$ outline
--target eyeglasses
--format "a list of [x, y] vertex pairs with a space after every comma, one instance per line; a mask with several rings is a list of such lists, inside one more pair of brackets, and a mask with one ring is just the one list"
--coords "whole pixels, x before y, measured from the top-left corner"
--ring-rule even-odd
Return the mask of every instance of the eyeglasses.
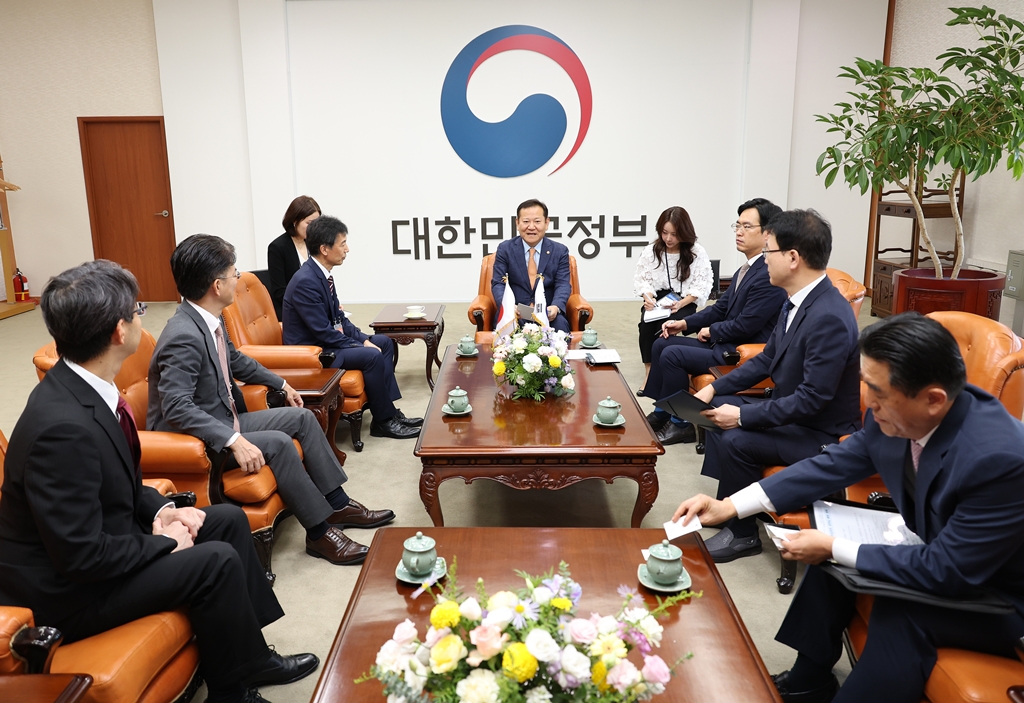
[[766, 247], [762, 249], [761, 253], [766, 256], [771, 253], [776, 253], [782, 251], [790, 251], [787, 249], [788, 250], [776, 249], [770, 249]]
[[136, 307], [134, 313], [141, 317], [145, 315], [147, 308], [147, 304], [142, 302], [137, 302]]
[[240, 279], [241, 272], [236, 269], [235, 273], [227, 276], [216, 277], [218, 278], [215, 280], [219, 280]]
[[741, 229], [745, 232], [750, 232], [762, 226], [758, 224], [742, 223], [736, 222], [731, 225], [731, 228], [733, 231], [738, 233]]

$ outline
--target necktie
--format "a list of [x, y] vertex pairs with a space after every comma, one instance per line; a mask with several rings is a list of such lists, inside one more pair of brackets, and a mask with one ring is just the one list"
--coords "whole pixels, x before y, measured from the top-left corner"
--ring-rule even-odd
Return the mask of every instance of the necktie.
[[333, 318], [332, 322], [336, 324], [342, 319], [339, 311], [340, 305], [336, 292], [336, 288], [333, 276], [327, 275], [327, 281], [332, 297], [331, 301], [333, 313]]
[[218, 326], [215, 336], [218, 353], [219, 364], [227, 391], [230, 404], [233, 421], [233, 430], [239, 433], [240, 429], [237, 412], [231, 386], [230, 377], [231, 379], [227, 358], [226, 345], [226, 341], [222, 326]]
[[915, 473], [918, 473], [920, 457], [923, 451], [923, 446], [915, 440], [911, 440], [911, 452], [913, 465]]
[[744, 263], [739, 270], [736, 281], [735, 286], [737, 288], [739, 287], [750, 268], [749, 263]]
[[781, 313], [780, 321], [783, 332], [788, 331], [789, 321], [789, 313], [795, 306], [793, 302], [787, 299], [783, 305]]
[[137, 477], [141, 454], [141, 447], [136, 424], [130, 407], [124, 399], [119, 396], [117, 404], [116, 413], [118, 421], [128, 443], [133, 461], [133, 468]]
[[537, 266], [535, 258], [535, 248], [531, 247], [528, 254], [528, 272], [531, 289], [535, 286], [535, 282], [537, 277]]

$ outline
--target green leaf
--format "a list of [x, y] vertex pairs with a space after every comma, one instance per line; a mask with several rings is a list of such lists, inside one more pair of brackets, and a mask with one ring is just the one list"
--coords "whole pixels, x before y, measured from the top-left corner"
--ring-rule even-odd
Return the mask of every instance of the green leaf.
[[839, 167], [833, 167], [826, 176], [825, 179], [824, 185], [826, 189], [830, 187], [834, 181], [839, 171]]

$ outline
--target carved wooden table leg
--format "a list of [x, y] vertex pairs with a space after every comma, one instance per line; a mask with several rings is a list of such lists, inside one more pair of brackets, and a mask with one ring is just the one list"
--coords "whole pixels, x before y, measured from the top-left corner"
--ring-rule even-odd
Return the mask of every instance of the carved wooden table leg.
[[431, 470], [424, 467], [421, 474], [419, 487], [420, 497], [428, 514], [431, 518], [435, 527], [444, 527], [444, 520], [442, 510], [438, 497], [439, 482], [436, 474]]
[[651, 509], [659, 493], [659, 482], [653, 464], [648, 470], [644, 471], [636, 478], [638, 485], [638, 494], [631, 520], [631, 528], [637, 528], [641, 527], [642, 520]]

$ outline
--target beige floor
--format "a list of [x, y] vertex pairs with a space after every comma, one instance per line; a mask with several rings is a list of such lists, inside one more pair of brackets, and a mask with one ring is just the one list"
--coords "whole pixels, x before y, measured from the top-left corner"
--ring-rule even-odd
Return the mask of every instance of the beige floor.
[[[636, 494], [636, 484], [623, 480], [609, 486], [593, 480], [556, 492], [532, 491], [520, 492], [486, 481], [466, 485], [450, 480], [439, 489], [447, 524], [455, 526], [492, 525], [582, 526], [627, 528]], [[303, 554], [303, 530], [293, 518], [283, 522], [274, 551], [274, 568], [278, 576], [276, 592], [288, 616], [265, 629], [266, 638], [281, 652], [311, 651], [326, 658], [359, 571], [358, 567], [337, 567]], [[412, 452], [414, 442], [371, 438], [365, 425], [363, 453], [352, 452], [347, 429], [339, 428], [338, 445], [347, 451], [348, 492], [372, 508], [392, 508], [397, 514], [396, 526], [431, 527], [418, 495], [419, 464]], [[776, 591], [779, 557], [767, 541], [764, 554], [720, 566], [720, 570], [769, 671], [778, 672], [790, 666], [794, 652], [772, 640], [792, 598]], [[31, 361], [34, 351], [50, 341], [38, 310], [0, 321], [0, 385], [4, 390], [0, 411], [0, 429], [8, 438], [37, 379]], [[697, 492], [714, 493], [716, 483], [699, 475], [702, 460], [689, 444], [669, 446], [658, 464], [660, 494], [643, 527], [657, 527], [670, 517], [679, 501]], [[594, 323], [605, 345], [619, 349], [623, 359], [620, 369], [632, 389], [640, 387], [644, 372], [636, 346], [638, 302], [597, 302]], [[409, 416], [422, 415], [431, 395], [423, 374], [425, 347], [418, 343], [402, 348], [396, 376], [405, 397], [398, 404]], [[316, 675], [290, 686], [265, 689], [263, 693], [274, 703], [308, 702], [316, 682]], [[450, 345], [472, 330], [464, 302], [447, 304], [445, 343]], [[173, 304], [152, 304], [142, 322], [157, 337], [174, 308]], [[366, 329], [380, 307], [375, 305], [347, 305], [355, 323]], [[350, 530], [349, 535], [368, 544], [372, 534]], [[860, 325], [870, 324], [867, 301], [861, 316]], [[642, 398], [641, 404], [646, 412], [652, 403]], [[841, 676], [848, 667], [844, 658], [840, 663]], [[690, 661], [685, 666], [701, 666], [699, 661]]]

